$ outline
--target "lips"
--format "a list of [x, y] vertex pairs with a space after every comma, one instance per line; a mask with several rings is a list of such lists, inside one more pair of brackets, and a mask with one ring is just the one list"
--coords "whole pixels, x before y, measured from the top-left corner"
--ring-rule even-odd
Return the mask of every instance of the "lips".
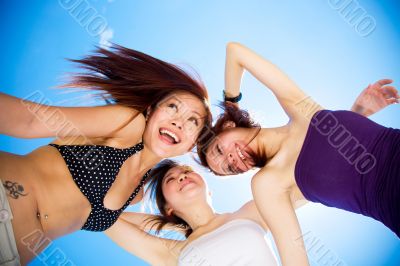
[[185, 179], [185, 180], [181, 182], [179, 191], [181, 191], [188, 185], [194, 183], [194, 182], [188, 179]]
[[160, 128], [159, 131], [159, 135], [162, 141], [167, 144], [170, 145], [172, 145], [180, 143], [181, 141], [180, 136], [179, 138], [178, 134], [171, 130], [166, 128]]
[[239, 172], [244, 172], [249, 170], [254, 166], [254, 162], [252, 158], [249, 153], [245, 150], [245, 148], [238, 144], [234, 144], [236, 145], [234, 147], [236, 152], [237, 158], [235, 168], [238, 168], [235, 170], [239, 170]]
[[240, 158], [244, 161], [246, 158], [243, 154], [238, 146], [234, 147], [236, 148], [237, 153]]

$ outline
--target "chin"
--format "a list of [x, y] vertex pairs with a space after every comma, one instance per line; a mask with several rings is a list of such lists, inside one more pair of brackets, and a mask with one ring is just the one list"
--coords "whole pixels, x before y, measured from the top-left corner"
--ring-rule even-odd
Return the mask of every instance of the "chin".
[[148, 147], [151, 149], [152, 153], [161, 158], [168, 158], [178, 156], [184, 154], [184, 152], [180, 152], [181, 149], [178, 148], [177, 145], [168, 145], [168, 146], [163, 143], [154, 142]]
[[200, 194], [201, 195], [205, 193], [202, 193], [202, 190], [197, 187], [198, 188], [195, 187], [191, 188], [185, 191], [184, 191], [180, 193], [184, 193], [186, 199], [189, 199], [198, 198]]
[[166, 151], [159, 148], [154, 150], [153, 149], [154, 154], [158, 157], [163, 158], [169, 158], [178, 156], [181, 154], [176, 154], [176, 152]]

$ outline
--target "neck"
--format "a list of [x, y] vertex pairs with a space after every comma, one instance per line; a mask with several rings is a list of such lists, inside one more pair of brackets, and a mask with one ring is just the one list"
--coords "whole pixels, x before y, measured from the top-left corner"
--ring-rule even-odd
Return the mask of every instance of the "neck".
[[144, 147], [142, 151], [141, 152], [140, 161], [139, 172], [144, 172], [155, 166], [155, 165], [163, 159], [155, 154], [148, 148], [146, 144], [144, 144]]
[[261, 128], [259, 132], [250, 144], [250, 148], [258, 153], [265, 154], [268, 159], [273, 158], [280, 150], [284, 141], [288, 138], [289, 132], [289, 126], [285, 124], [285, 126], [273, 128]]
[[211, 222], [217, 215], [212, 207], [207, 203], [201, 203], [197, 204], [195, 203], [191, 203], [190, 206], [188, 204], [187, 209], [184, 213], [177, 213], [177, 215], [183, 219], [192, 229], [194, 231], [200, 227], [205, 225]]

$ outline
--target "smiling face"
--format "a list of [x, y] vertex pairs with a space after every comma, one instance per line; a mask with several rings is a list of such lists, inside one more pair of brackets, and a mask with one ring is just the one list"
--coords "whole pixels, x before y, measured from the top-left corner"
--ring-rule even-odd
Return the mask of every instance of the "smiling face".
[[208, 165], [214, 173], [221, 175], [233, 175], [245, 172], [255, 167], [256, 163], [254, 145], [251, 141], [254, 137], [254, 130], [250, 130], [245, 128], [230, 128], [224, 130], [222, 133], [218, 134], [207, 148], [206, 153], [206, 158]]
[[166, 158], [181, 155], [189, 151], [194, 145], [204, 125], [205, 118], [207, 113], [203, 102], [195, 96], [189, 93], [181, 92], [176, 92], [163, 100], [154, 108], [150, 112], [149, 118], [143, 136], [144, 143], [160, 158]]
[[162, 181], [162, 191], [166, 201], [166, 205], [169, 209], [177, 211], [183, 211], [185, 207], [192, 202], [196, 201], [201, 200], [207, 201], [207, 195], [208, 191], [206, 183], [202, 176], [195, 172], [189, 167], [185, 166], [177, 166], [170, 169], [165, 175]]

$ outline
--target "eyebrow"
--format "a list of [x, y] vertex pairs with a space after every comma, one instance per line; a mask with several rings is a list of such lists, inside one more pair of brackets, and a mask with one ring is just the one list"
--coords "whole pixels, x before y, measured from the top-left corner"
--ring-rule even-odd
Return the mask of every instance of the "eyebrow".
[[[199, 116], [200, 119], [206, 118], [207, 116], [208, 115], [202, 116], [201, 115], [201, 114], [195, 110], [193, 109], [191, 109], [189, 110], [195, 113]], [[180, 99], [174, 98], [172, 98], [181, 104], [182, 105], [183, 104], [182, 101], [178, 100]]]
[[[195, 113], [201, 118], [203, 118], [201, 115], [201, 114], [194, 110], [191, 111]], [[205, 115], [204, 117], [206, 117]]]

